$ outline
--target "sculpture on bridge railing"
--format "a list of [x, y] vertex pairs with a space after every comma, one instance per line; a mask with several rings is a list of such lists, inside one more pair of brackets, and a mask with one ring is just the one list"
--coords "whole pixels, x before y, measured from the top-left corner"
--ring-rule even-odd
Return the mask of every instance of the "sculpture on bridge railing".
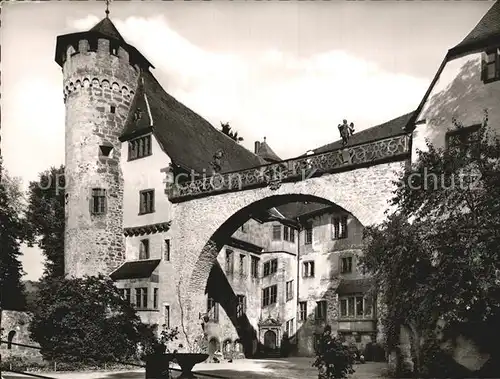
[[224, 155], [224, 151], [222, 149], [218, 149], [213, 156], [213, 161], [209, 164], [211, 165], [214, 172], [215, 173], [219, 173], [222, 169], [222, 159]]
[[338, 127], [342, 140], [342, 144], [345, 146], [348, 142], [349, 138], [353, 135], [354, 131], [354, 123], [352, 123], [348, 124], [346, 119], [344, 119], [342, 124], [339, 124]]

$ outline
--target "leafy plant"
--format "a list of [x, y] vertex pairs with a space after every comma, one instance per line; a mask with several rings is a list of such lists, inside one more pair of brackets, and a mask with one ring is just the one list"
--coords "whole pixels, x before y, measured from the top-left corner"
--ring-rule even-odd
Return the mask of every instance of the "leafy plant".
[[40, 345], [42, 357], [47, 360], [55, 360], [67, 363], [75, 362], [94, 363], [101, 363], [122, 360], [134, 359], [137, 352], [137, 345], [143, 341], [152, 339], [150, 328], [142, 323], [132, 306], [120, 296], [119, 292], [110, 278], [101, 275], [93, 277], [86, 277], [73, 279], [45, 278], [40, 283], [39, 299], [33, 313], [33, 318], [29, 326], [31, 338]]
[[354, 373], [353, 365], [354, 363], [354, 357], [348, 346], [344, 345], [340, 339], [332, 336], [330, 330], [331, 330], [329, 326], [327, 326], [321, 338], [316, 354], [316, 358], [313, 364], [313, 366], [318, 368], [319, 374], [318, 379], [343, 379]]
[[[375, 278], [386, 313], [383, 322], [389, 350], [395, 348], [398, 343], [400, 326], [409, 322], [431, 340], [437, 338], [432, 334], [438, 319], [443, 319], [450, 330], [456, 330], [461, 324], [463, 332], [470, 331], [470, 337], [493, 354], [498, 354], [492, 342], [498, 340], [499, 334], [494, 327], [487, 333], [480, 332], [481, 325], [494, 325], [500, 323], [500, 288], [497, 283], [497, 273], [500, 268], [500, 255], [497, 250], [500, 243], [500, 140], [492, 134], [486, 121], [477, 133], [475, 143], [445, 150], [436, 148], [429, 143], [425, 152], [419, 152], [417, 162], [399, 178], [392, 203], [396, 209], [383, 224], [366, 228], [364, 252], [360, 265]], [[424, 365], [429, 365], [430, 356], [428, 353]]]

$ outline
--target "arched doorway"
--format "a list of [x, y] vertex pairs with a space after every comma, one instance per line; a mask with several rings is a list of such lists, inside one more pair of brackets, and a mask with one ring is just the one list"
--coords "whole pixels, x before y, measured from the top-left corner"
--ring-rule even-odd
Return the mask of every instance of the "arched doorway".
[[264, 346], [269, 349], [273, 349], [272, 350], [276, 349], [277, 343], [277, 336], [275, 332], [270, 330], [267, 330], [264, 334]]

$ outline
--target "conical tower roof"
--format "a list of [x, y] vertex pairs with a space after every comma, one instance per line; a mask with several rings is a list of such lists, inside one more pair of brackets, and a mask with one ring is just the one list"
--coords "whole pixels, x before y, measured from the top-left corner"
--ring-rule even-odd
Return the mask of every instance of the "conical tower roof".
[[107, 37], [115, 39], [121, 42], [125, 42], [125, 41], [118, 31], [114, 24], [112, 22], [108, 17], [106, 17], [89, 30], [89, 32], [96, 32], [101, 34]]
[[487, 48], [487, 47], [497, 45], [500, 41], [500, 2], [496, 1], [493, 5], [468, 35], [456, 46], [449, 50], [447, 58], [452, 59]]

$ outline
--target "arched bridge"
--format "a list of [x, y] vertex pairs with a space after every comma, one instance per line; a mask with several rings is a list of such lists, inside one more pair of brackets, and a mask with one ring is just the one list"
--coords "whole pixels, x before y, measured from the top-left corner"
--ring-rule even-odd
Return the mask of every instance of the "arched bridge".
[[176, 255], [183, 258], [176, 261], [171, 271], [159, 274], [175, 278], [181, 311], [172, 313], [172, 322], [177, 323], [176, 317], [185, 317], [185, 327], [192, 330], [193, 335], [199, 334], [200, 327], [199, 314], [206, 311], [205, 290], [211, 269], [216, 261], [217, 256], [227, 240], [254, 212], [295, 201], [309, 201], [337, 205], [349, 212], [365, 226], [381, 222], [395, 187], [394, 181], [409, 162], [411, 135], [403, 133], [393, 137], [313, 155], [304, 156], [237, 172], [233, 172], [198, 178], [177, 183], [171, 177], [166, 192], [173, 205], [173, 220], [171, 232], [171, 243]]

